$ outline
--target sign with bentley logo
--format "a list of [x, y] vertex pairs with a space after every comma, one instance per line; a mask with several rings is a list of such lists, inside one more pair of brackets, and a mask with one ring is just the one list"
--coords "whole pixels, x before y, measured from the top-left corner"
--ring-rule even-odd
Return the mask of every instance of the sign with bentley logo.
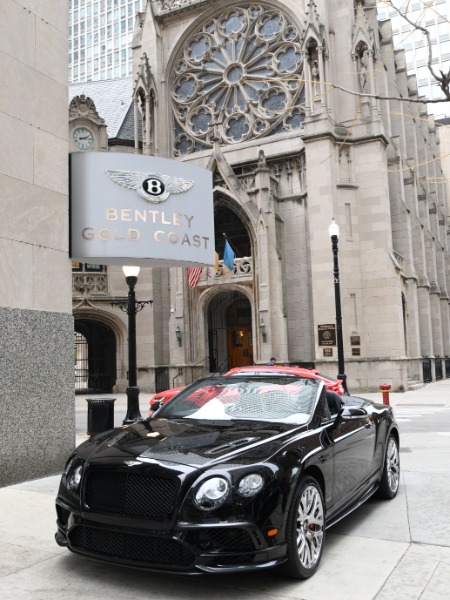
[[180, 161], [127, 153], [88, 152], [70, 154], [70, 198], [71, 258], [76, 261], [98, 264], [122, 264], [132, 259], [134, 264], [144, 266], [167, 266], [214, 265], [214, 221], [212, 183], [212, 172]]
[[106, 171], [106, 173], [114, 182], [127, 188], [136, 190], [140, 197], [148, 202], [157, 204], [167, 199], [171, 193], [180, 193], [188, 191], [194, 185], [195, 181], [177, 177], [173, 177], [156, 173], [126, 172], [128, 171]]

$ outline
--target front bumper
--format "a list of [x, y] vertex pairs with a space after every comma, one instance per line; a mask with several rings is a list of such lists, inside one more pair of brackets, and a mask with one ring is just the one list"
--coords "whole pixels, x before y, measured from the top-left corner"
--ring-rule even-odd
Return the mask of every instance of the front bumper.
[[285, 543], [276, 543], [270, 545], [260, 529], [251, 523], [243, 521], [213, 525], [189, 524], [179, 523], [170, 531], [131, 527], [121, 525], [119, 520], [104, 522], [101, 514], [98, 521], [93, 514], [92, 519], [78, 513], [57, 499], [58, 528], [55, 538], [58, 545], [67, 547], [73, 552], [89, 558], [111, 563], [153, 571], [183, 574], [192, 574], [238, 572], [259, 570], [273, 567], [284, 562], [286, 553]]

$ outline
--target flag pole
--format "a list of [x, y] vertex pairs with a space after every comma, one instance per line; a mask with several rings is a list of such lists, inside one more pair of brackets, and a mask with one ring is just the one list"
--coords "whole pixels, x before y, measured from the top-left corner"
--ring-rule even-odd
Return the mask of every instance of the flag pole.
[[228, 243], [235, 254], [235, 256], [239, 256], [240, 254], [231, 243], [230, 243], [226, 233], [223, 233], [223, 236]]

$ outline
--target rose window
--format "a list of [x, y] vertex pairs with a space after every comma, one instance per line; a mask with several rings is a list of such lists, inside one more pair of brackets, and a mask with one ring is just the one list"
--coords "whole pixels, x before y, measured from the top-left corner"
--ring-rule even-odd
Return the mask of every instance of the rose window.
[[178, 155], [197, 151], [212, 147], [215, 139], [224, 144], [233, 144], [282, 132], [300, 129], [304, 116], [304, 90], [302, 80], [303, 59], [299, 41], [300, 34], [296, 26], [282, 12], [260, 5], [229, 8], [207, 22], [200, 33], [191, 36], [176, 62], [172, 81], [175, 133], [175, 150]]

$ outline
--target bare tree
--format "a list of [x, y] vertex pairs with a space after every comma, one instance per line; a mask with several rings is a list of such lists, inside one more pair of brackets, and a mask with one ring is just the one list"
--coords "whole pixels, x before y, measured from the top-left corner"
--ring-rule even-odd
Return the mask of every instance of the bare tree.
[[[392, 0], [380, 0], [388, 7], [396, 11], [398, 15], [408, 23], [415, 29], [422, 32], [426, 38], [428, 55], [427, 66], [429, 71], [439, 86], [446, 98], [438, 99], [429, 99], [425, 100], [426, 103], [437, 102], [445, 102], [450, 100], [450, 92], [449, 88], [450, 84], [450, 70], [445, 73], [439, 69], [439, 74], [437, 74], [432, 65], [432, 46], [430, 33], [427, 28], [420, 25], [418, 21], [413, 21], [407, 13], [410, 4], [410, 0], [404, 2], [402, 6], [399, 7], [394, 4]], [[424, 9], [428, 9], [431, 7], [426, 2], [422, 2]]]
[[[434, 104], [448, 102], [450, 99], [450, 70], [446, 74], [440, 70], [438, 76], [432, 65], [432, 52], [431, 37], [429, 32], [426, 28], [415, 22], [405, 14], [412, 0], [405, 0], [404, 5], [404, 10], [395, 6], [392, 0], [378, 0], [384, 3], [388, 7], [394, 10], [415, 29], [423, 32], [426, 37], [427, 48], [428, 52], [428, 68], [432, 76], [438, 84], [444, 95], [444, 98], [413, 98], [411, 97], [407, 98], [408, 102], [422, 104]], [[331, 82], [324, 82], [324, 85], [337, 89], [349, 94], [363, 98], [375, 98], [381, 100], [396, 100], [401, 102], [405, 101], [405, 97], [393, 96], [389, 96], [364, 92], [364, 88], [360, 91], [352, 90]], [[422, 0], [424, 8], [428, 8], [427, 4]], [[365, 0], [357, 0], [362, 3]]]

